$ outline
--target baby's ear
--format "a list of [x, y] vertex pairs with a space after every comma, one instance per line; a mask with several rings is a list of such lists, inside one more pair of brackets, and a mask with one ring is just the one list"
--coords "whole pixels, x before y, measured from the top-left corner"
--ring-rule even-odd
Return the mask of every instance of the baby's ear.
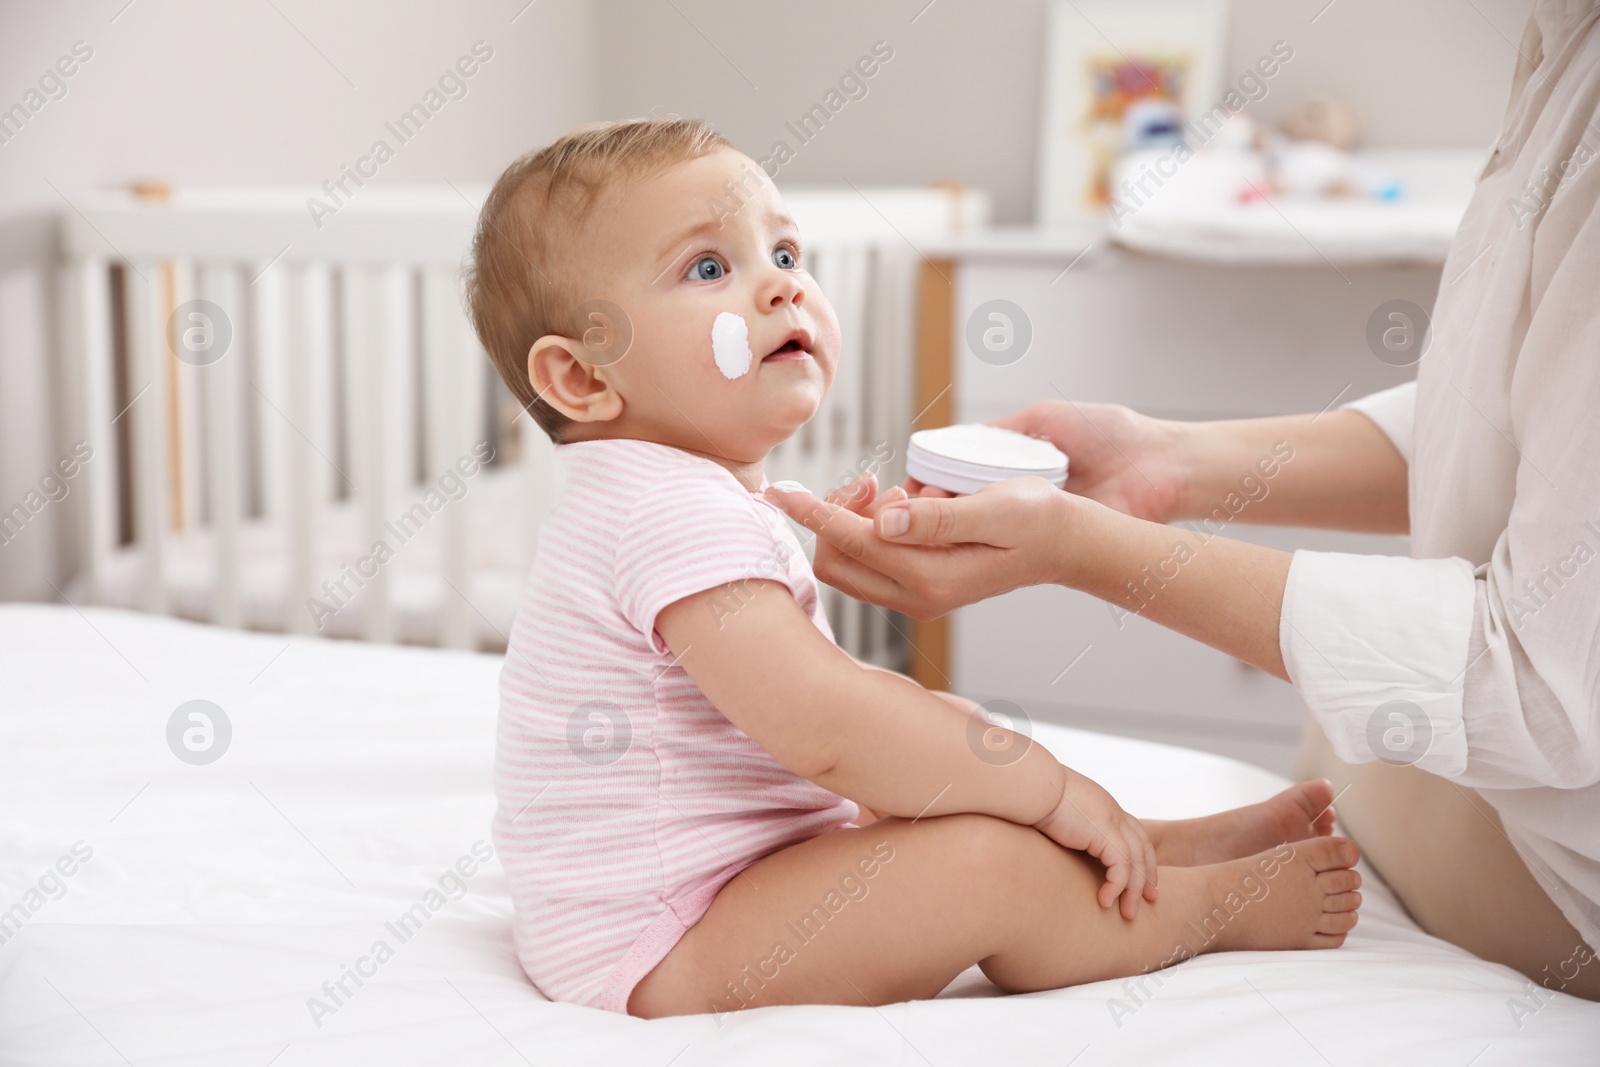
[[540, 397], [567, 417], [579, 422], [602, 422], [616, 419], [623, 410], [622, 397], [610, 381], [607, 367], [596, 365], [586, 358], [588, 352], [579, 341], [556, 334], [548, 334], [538, 339], [530, 348], [528, 358], [528, 374], [530, 382]]

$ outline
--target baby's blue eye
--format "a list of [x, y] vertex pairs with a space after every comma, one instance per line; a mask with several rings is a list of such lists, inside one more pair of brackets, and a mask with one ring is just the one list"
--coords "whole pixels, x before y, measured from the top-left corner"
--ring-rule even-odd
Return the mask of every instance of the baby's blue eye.
[[797, 268], [797, 261], [794, 253], [788, 248], [780, 247], [774, 251], [773, 260], [776, 265], [785, 270], [792, 270]]
[[723, 266], [715, 257], [704, 256], [694, 264], [692, 271], [694, 277], [701, 280], [715, 280], [721, 278], [725, 272]]

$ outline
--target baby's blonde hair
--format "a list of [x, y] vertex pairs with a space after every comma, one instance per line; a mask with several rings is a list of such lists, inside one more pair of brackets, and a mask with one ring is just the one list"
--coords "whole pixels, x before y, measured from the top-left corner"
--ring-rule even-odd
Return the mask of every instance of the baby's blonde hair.
[[467, 302], [477, 335], [506, 385], [544, 431], [556, 442], [572, 420], [538, 396], [528, 377], [528, 353], [534, 342], [543, 335], [577, 336], [573, 315], [582, 296], [580, 279], [572, 264], [579, 262], [578, 232], [601, 192], [618, 181], [642, 178], [664, 168], [732, 145], [702, 120], [673, 118], [594, 123], [578, 127], [546, 147], [531, 152], [514, 161], [497, 179], [480, 213], [465, 281]]

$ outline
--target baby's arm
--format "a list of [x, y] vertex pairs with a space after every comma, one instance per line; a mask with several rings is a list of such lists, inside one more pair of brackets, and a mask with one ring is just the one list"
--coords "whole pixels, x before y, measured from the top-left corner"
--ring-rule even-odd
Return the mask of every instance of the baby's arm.
[[[930, 694], [953, 705], [969, 715], [977, 703], [941, 690], [927, 690]], [[857, 820], [857, 825], [864, 825], [882, 818], [886, 814], [874, 810], [856, 799], [857, 806], [865, 813], [865, 817]], [[909, 676], [860, 660], [852, 655], [850, 659], [863, 669], [884, 671], [918, 685]]]
[[1036, 827], [1063, 844], [1097, 854], [1109, 869], [1101, 904], [1108, 905], [1121, 895], [1129, 918], [1155, 869], [1154, 855], [1142, 828], [1095, 784], [1063, 767], [1042, 745], [1018, 745], [1019, 756], [1007, 762], [990, 759], [971, 742], [969, 706], [953, 697], [942, 699], [901, 674], [861, 665], [827, 639], [800, 608], [785, 585], [762, 579], [711, 589], [680, 599], [659, 612], [654, 626], [710, 702], [784, 766], [839, 795], [859, 799], [874, 812], [911, 819], [974, 811]]

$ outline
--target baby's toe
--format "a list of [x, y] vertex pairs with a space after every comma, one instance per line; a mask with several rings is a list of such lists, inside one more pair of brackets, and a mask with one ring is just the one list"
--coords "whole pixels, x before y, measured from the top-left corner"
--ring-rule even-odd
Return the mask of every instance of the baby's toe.
[[1352, 891], [1324, 896], [1323, 901], [1323, 912], [1329, 913], [1359, 910], [1362, 895], [1358, 892]]
[[1357, 924], [1359, 920], [1359, 912], [1353, 911], [1328, 912], [1320, 916], [1317, 922], [1316, 929], [1319, 934], [1337, 936], [1348, 934]]
[[1333, 895], [1346, 893], [1359, 889], [1362, 883], [1361, 874], [1352, 868], [1338, 868], [1323, 871], [1317, 875], [1317, 886], [1325, 894]]
[[1298, 783], [1288, 791], [1302, 809], [1308, 820], [1317, 820], [1332, 804], [1334, 793], [1331, 781], [1327, 779], [1319, 779], [1311, 781]]
[[1335, 809], [1329, 806], [1316, 816], [1312, 824], [1312, 829], [1315, 836], [1327, 836], [1332, 833], [1335, 825], [1336, 817]]
[[1340, 837], [1312, 838], [1293, 846], [1302, 852], [1315, 871], [1325, 873], [1333, 870], [1354, 867], [1359, 859], [1359, 850], [1353, 841]]

